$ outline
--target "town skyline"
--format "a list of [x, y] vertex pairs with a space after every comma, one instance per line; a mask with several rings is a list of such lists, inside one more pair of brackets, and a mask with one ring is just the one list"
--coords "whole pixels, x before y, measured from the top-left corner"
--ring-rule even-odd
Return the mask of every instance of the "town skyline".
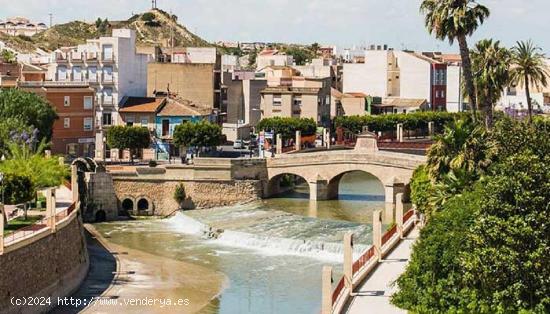
[[[396, 49], [431, 50], [450, 52], [458, 52], [458, 47], [435, 39], [427, 33], [423, 25], [423, 17], [418, 10], [420, 0], [389, 0], [385, 1], [371, 0], [364, 1], [346, 0], [335, 3], [327, 0], [304, 1], [270, 0], [260, 3], [248, 0], [238, 0], [230, 1], [214, 0], [206, 2], [202, 0], [185, 1], [167, 0], [159, 0], [158, 7], [177, 15], [180, 23], [199, 36], [211, 42], [222, 41], [237, 41], [244, 42], [253, 41], [309, 44], [317, 42], [323, 45], [335, 45], [340, 47], [365, 46], [372, 44], [386, 44]], [[513, 46], [517, 40], [533, 39], [546, 53], [550, 53], [550, 39], [546, 35], [550, 28], [544, 21], [543, 12], [550, 8], [550, 4], [544, 0], [523, 1], [503, 0], [487, 0], [479, 2], [491, 7], [491, 16], [472, 38], [471, 42], [486, 38], [500, 39], [505, 46]], [[128, 0], [113, 2], [105, 0], [90, 2], [79, 1], [78, 6], [67, 7], [62, 1], [56, 0], [39, 1], [33, 0], [23, 0], [3, 6], [3, 14], [0, 19], [16, 16], [24, 16], [32, 20], [49, 24], [49, 13], [53, 13], [53, 25], [76, 20], [93, 21], [99, 17], [114, 20], [128, 19], [134, 13], [144, 12], [152, 7], [150, 1], [137, 2]], [[263, 22], [264, 27], [249, 27]], [[256, 13], [238, 15], [247, 11]], [[88, 16], [89, 12], [97, 12], [92, 16]], [[383, 12], [375, 14], [371, 12]]]

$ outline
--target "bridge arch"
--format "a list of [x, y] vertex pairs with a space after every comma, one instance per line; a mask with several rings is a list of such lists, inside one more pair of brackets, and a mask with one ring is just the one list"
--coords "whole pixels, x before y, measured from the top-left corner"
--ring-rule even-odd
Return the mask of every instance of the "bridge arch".
[[149, 197], [145, 196], [140, 196], [136, 198], [136, 200], [135, 207], [138, 213], [148, 212], [148, 213], [152, 214], [154, 209], [154, 206], [152, 201]]
[[378, 184], [381, 190], [377, 191], [372, 190], [368, 191], [364, 191], [364, 194], [373, 195], [377, 192], [385, 196], [384, 186], [384, 182], [380, 178], [373, 174], [365, 170], [361, 169], [356, 169], [352, 170], [347, 170], [340, 173], [336, 175], [329, 179], [327, 187], [327, 199], [338, 199], [341, 194], [340, 191], [340, 184], [343, 177], [349, 174], [360, 173], [366, 175], [367, 179], [371, 178], [375, 180]]
[[[296, 173], [290, 172], [284, 172], [273, 176], [268, 180], [266, 192], [264, 196], [268, 198], [276, 196], [287, 191], [297, 182], [303, 181], [309, 185], [307, 178], [302, 175]], [[310, 193], [308, 190], [308, 194]]]

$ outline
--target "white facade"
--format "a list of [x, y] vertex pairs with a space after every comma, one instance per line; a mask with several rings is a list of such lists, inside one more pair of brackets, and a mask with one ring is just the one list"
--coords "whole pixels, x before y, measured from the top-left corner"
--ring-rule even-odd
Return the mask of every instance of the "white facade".
[[261, 52], [257, 57], [256, 61], [257, 65], [257, 70], [260, 70], [266, 67], [271, 66], [292, 66], [294, 62], [293, 56], [290, 55], [280, 54], [261, 55]]
[[381, 97], [387, 97], [389, 93], [388, 82], [388, 76], [389, 70], [388, 57], [389, 51], [384, 51], [370, 50], [364, 52], [365, 58], [365, 63], [345, 63], [343, 69], [343, 92], [346, 93], [361, 92], [369, 95]]
[[335, 63], [331, 60], [327, 60], [320, 58], [316, 58], [318, 59], [313, 59], [311, 63], [307, 65], [299, 66], [292, 66], [299, 71], [302, 76], [309, 77], [319, 77], [323, 78], [332, 76], [332, 65]]
[[147, 84], [147, 63], [152, 60], [152, 56], [136, 53], [135, 40], [135, 31], [127, 29], [114, 29], [112, 37], [102, 37], [98, 39], [88, 40], [85, 44], [79, 45], [75, 48], [60, 49], [52, 54], [52, 62], [49, 66], [47, 79], [55, 81], [78, 82], [88, 82], [96, 92], [98, 106], [96, 114], [98, 126], [114, 124], [118, 119], [118, 105], [124, 96], [146, 96]]
[[448, 64], [447, 67], [447, 112], [457, 112], [461, 111], [464, 104], [464, 98], [462, 94], [461, 84], [462, 68], [460, 65], [454, 64]]
[[390, 95], [393, 96], [398, 96], [402, 98], [425, 99], [429, 102], [431, 101], [431, 88], [432, 84], [431, 79], [431, 75], [432, 71], [431, 66], [431, 62], [410, 53], [401, 51], [395, 51], [395, 61], [399, 69], [400, 95]]
[[172, 59], [172, 63], [192, 63], [209, 64], [216, 63], [217, 57], [217, 52], [216, 48], [189, 47], [188, 47], [183, 51], [178, 51], [173, 53]]

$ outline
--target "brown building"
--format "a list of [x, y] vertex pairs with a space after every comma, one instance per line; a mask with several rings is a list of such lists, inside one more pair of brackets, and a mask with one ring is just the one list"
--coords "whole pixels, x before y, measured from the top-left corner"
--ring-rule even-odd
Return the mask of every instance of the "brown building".
[[52, 154], [58, 154], [65, 155], [72, 158], [81, 157], [94, 157], [95, 145], [95, 123], [94, 119], [95, 105], [95, 92], [85, 83], [80, 84], [76, 83], [69, 85], [56, 82], [20, 82], [19, 87], [42, 96], [54, 107], [59, 117], [55, 122], [53, 127], [52, 144]]

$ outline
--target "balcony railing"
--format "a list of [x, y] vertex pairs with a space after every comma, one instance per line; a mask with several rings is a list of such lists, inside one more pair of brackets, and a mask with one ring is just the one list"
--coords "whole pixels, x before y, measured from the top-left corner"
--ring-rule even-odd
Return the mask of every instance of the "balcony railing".
[[113, 83], [114, 81], [113, 75], [103, 75], [103, 82], [106, 83]]
[[103, 96], [102, 103], [104, 105], [113, 105], [114, 103], [113, 96]]
[[113, 62], [114, 60], [114, 54], [112, 53], [107, 53], [103, 52], [101, 55], [101, 60], [104, 62]]

